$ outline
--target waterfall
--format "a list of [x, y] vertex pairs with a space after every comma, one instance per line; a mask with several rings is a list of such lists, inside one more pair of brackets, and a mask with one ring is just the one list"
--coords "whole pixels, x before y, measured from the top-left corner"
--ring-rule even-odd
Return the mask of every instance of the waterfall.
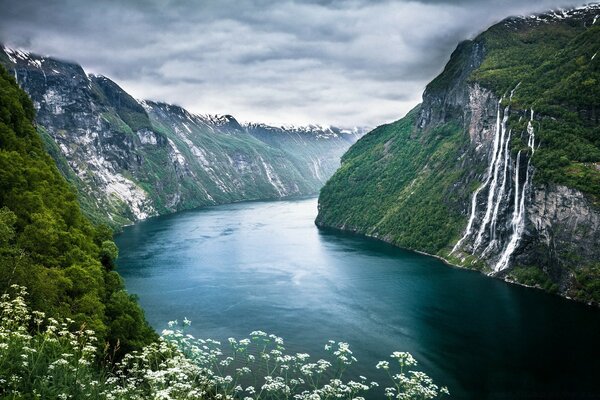
[[519, 181], [520, 165], [521, 151], [520, 149], [517, 155], [515, 174], [515, 196], [513, 213], [511, 223], [514, 226], [518, 216], [519, 204]]
[[[531, 157], [535, 152], [536, 141], [533, 123], [534, 112], [531, 108], [527, 128], [527, 151], [519, 150], [514, 161], [514, 189], [510, 189], [513, 161], [510, 150], [511, 132], [507, 127], [510, 110], [510, 106], [505, 107], [502, 114], [500, 108], [501, 100], [498, 104], [496, 123], [492, 152], [483, 184], [476, 189], [472, 196], [470, 214], [467, 226], [463, 235], [453, 248], [450, 255], [460, 248], [466, 240], [475, 236], [470, 254], [475, 254], [484, 241], [487, 232], [489, 236], [489, 241], [480, 257], [496, 249], [501, 250], [499, 257], [493, 268], [494, 272], [499, 272], [507, 268], [513, 255], [517, 248], [525, 230], [525, 219], [526, 197], [530, 190], [532, 178], [530, 171]], [[500, 209], [504, 201], [512, 205], [512, 215], [505, 217], [509, 219], [504, 226], [508, 227], [509, 236], [504, 247], [499, 247], [498, 229]], [[477, 214], [477, 201], [479, 195], [483, 189], [488, 189], [484, 215], [478, 227], [476, 237], [474, 227]], [[527, 162], [524, 180], [522, 183], [521, 171], [522, 156], [526, 157]], [[518, 85], [510, 93], [511, 100]], [[507, 198], [513, 192], [514, 199]]]
[[488, 167], [486, 180], [473, 194], [471, 202], [471, 211], [466, 230], [464, 234], [458, 242], [454, 246], [450, 254], [452, 254], [462, 245], [463, 241], [471, 235], [472, 229], [476, 214], [477, 200], [478, 194], [489, 184], [496, 161], [500, 139], [501, 122], [500, 115], [500, 108], [501, 100], [499, 100], [497, 108], [497, 112], [496, 127], [493, 148], [492, 159]]
[[463, 241], [471, 234], [472, 228], [476, 213], [476, 209], [477, 197], [479, 192], [486, 186], [482, 185], [475, 191], [472, 197], [471, 204], [471, 213], [468, 222], [467, 227], [464, 234], [461, 238], [455, 245], [452, 250], [450, 254], [452, 254], [461, 246]]
[[532, 124], [534, 113], [533, 109], [531, 109], [531, 116], [529, 121], [528, 122], [527, 131], [529, 135], [528, 142], [528, 147], [530, 147], [532, 151], [532, 155], [533, 155], [535, 151], [534, 144], [535, 140], [535, 136], [534, 129]]
[[[486, 206], [486, 211], [482, 222], [479, 228], [475, 242], [474, 241], [473, 252], [474, 252], [478, 249], [482, 242], [484, 233], [487, 226], [490, 222], [493, 212], [496, 207], [495, 203], [499, 204], [502, 200], [501, 195], [497, 194], [496, 191], [500, 166], [503, 160], [501, 157], [502, 150], [506, 147], [505, 140], [505, 135], [507, 143], [510, 139], [510, 135], [506, 135], [506, 126], [509, 114], [509, 107], [507, 106], [504, 111], [504, 115], [500, 127], [501, 134], [500, 141], [501, 145], [498, 151], [498, 155], [492, 158], [492, 162], [494, 165], [494, 171], [488, 195]], [[495, 220], [491, 223], [495, 225]]]
[[509, 136], [505, 142], [504, 151], [504, 164], [502, 181], [498, 195], [498, 201], [495, 202], [495, 206], [494, 208], [490, 226], [490, 237], [495, 240], [496, 229], [498, 214], [501, 202], [504, 197], [506, 186], [508, 166], [510, 160], [509, 153], [509, 147], [511, 132], [509, 129], [507, 136]]
[[[525, 180], [520, 198], [515, 197], [515, 201], [516, 207], [513, 213], [513, 217], [511, 224], [513, 231], [509, 241], [497, 263], [494, 268], [495, 273], [501, 271], [507, 268], [510, 258], [516, 249], [519, 242], [525, 226], [525, 197], [529, 184], [529, 171], [530, 159], [527, 164], [526, 178]], [[516, 186], [518, 188], [519, 183], [517, 179]]]
[[520, 86], [521, 82], [519, 82], [511, 91], [509, 96], [509, 100], [512, 100], [512, 98], [514, 94], [514, 93], [519, 86]]
[[[519, 192], [519, 175], [521, 151], [518, 151], [515, 178], [515, 193], [514, 208], [511, 222], [512, 234], [504, 250], [494, 268], [494, 272], [499, 272], [507, 268], [511, 257], [516, 249], [521, 238], [525, 227], [525, 198], [530, 186], [531, 178], [529, 173], [531, 160], [531, 156], [528, 160], [525, 179], [520, 195]], [[535, 135], [532, 123], [533, 119], [533, 110], [531, 110], [531, 116], [527, 126], [528, 138], [528, 147], [533, 155], [535, 148]]]

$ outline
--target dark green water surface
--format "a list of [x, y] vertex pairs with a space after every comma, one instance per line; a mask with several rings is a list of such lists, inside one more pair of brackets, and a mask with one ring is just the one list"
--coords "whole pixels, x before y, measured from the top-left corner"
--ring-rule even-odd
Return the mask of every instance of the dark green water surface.
[[130, 292], [137, 294], [151, 324], [158, 330], [164, 329], [169, 320], [188, 318], [193, 321], [190, 333], [198, 337], [225, 340], [229, 337], [244, 338], [253, 330], [261, 330], [284, 337], [288, 351], [307, 352], [316, 357], [323, 356], [322, 347], [328, 339], [349, 342], [360, 363], [350, 371], [386, 383], [374, 367], [377, 361], [388, 359], [392, 351], [410, 351], [420, 363], [419, 367], [440, 384], [447, 385], [456, 399], [537, 399], [600, 398], [600, 310], [534, 290], [507, 284], [474, 272], [448, 267], [437, 259], [392, 247], [369, 239], [318, 230], [313, 223], [316, 213], [316, 198], [302, 200], [242, 203], [195, 210], [149, 220], [127, 228], [116, 238], [120, 249], [119, 269]]

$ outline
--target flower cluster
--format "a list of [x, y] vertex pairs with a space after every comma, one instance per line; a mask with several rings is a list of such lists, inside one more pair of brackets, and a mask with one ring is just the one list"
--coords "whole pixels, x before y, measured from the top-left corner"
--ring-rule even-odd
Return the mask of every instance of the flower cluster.
[[91, 398], [100, 396], [101, 387], [96, 371], [95, 358], [97, 353], [95, 333], [82, 328], [76, 329], [75, 321], [70, 319], [60, 322], [53, 318], [46, 317], [44, 313], [34, 311], [30, 312], [25, 301], [27, 294], [26, 288], [14, 285], [10, 288], [14, 295], [4, 294], [0, 297], [0, 398], [20, 398], [25, 395], [34, 398], [77, 398], [85, 396]]
[[[330, 358], [314, 360], [306, 353], [287, 353], [282, 338], [259, 331], [250, 332], [249, 337], [239, 340], [230, 337], [225, 344], [209, 339], [197, 339], [185, 332], [185, 328], [192, 323], [185, 318], [182, 327], [175, 321], [169, 322], [169, 329], [163, 331], [159, 340], [139, 351], [128, 354], [119, 362], [109, 367], [102, 367], [98, 361], [94, 332], [80, 328], [71, 320], [60, 322], [37, 312], [30, 312], [24, 300], [27, 294], [23, 287], [14, 287], [14, 296], [3, 295], [0, 300], [0, 398], [95, 399], [109, 400], [132, 399], [241, 399], [245, 400], [270, 399], [318, 400], [331, 399], [364, 399], [364, 394], [380, 386], [363, 376], [353, 380], [344, 380], [344, 373], [348, 367], [357, 361], [347, 343], [330, 341], [324, 346]], [[388, 372], [394, 385], [383, 389], [388, 397], [399, 399], [432, 399], [448, 392], [445, 388], [438, 388], [424, 372], [405, 370], [417, 364], [409, 353], [394, 352], [391, 357], [398, 365], [400, 372], [393, 375], [389, 362], [381, 361], [376, 367]]]
[[416, 399], [434, 399], [442, 395], [449, 395], [449, 390], [445, 387], [440, 387], [434, 384], [431, 378], [423, 372], [418, 371], [406, 370], [410, 367], [416, 366], [417, 362], [410, 353], [404, 352], [394, 352], [390, 357], [396, 361], [400, 373], [393, 374], [390, 370], [390, 363], [387, 361], [380, 361], [376, 366], [377, 369], [382, 369], [386, 371], [393, 382], [393, 386], [385, 387], [385, 396], [391, 399], [409, 400]]

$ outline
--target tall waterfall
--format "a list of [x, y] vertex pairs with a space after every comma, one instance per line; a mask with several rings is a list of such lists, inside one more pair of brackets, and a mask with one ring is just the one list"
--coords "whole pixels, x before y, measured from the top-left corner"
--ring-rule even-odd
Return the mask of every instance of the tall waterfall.
[[[531, 157], [527, 161], [526, 175], [522, 189], [519, 194], [519, 164], [521, 153], [520, 150], [517, 156], [517, 168], [515, 176], [515, 189], [514, 208], [511, 222], [512, 234], [506, 246], [494, 268], [495, 273], [501, 271], [507, 268], [511, 257], [516, 249], [521, 238], [525, 227], [525, 198], [529, 190], [531, 182], [530, 167]], [[528, 139], [528, 147], [533, 155], [535, 151], [535, 135], [533, 125], [533, 110], [531, 110], [531, 115], [527, 125]]]
[[486, 178], [483, 184], [474, 192], [471, 203], [471, 211], [466, 230], [464, 234], [458, 242], [454, 246], [450, 254], [454, 253], [471, 234], [473, 225], [475, 219], [477, 207], [477, 197], [480, 192], [487, 187], [491, 179], [497, 156], [500, 139], [501, 122], [500, 109], [501, 100], [499, 100], [497, 108], [497, 116], [493, 147], [492, 159], [488, 167], [486, 174]]
[[[493, 177], [488, 194], [486, 206], [486, 211], [478, 232], [473, 248], [474, 253], [480, 246], [482, 242], [485, 229], [490, 222], [495, 205], [495, 203], [499, 204], [501, 200], [501, 195], [496, 192], [500, 167], [504, 160], [500, 155], [502, 151], [507, 145], [510, 140], [510, 135], [506, 133], [506, 126], [509, 114], [509, 107], [507, 106], [504, 111], [504, 116], [500, 128], [501, 133], [500, 140], [501, 145], [499, 149], [498, 156], [492, 158], [493, 170]], [[496, 221], [493, 221], [494, 226]]]
[[[525, 155], [523, 151], [519, 151], [514, 162], [510, 152], [511, 130], [507, 128], [507, 124], [510, 112], [510, 106], [505, 107], [501, 114], [500, 101], [498, 107], [492, 152], [483, 184], [473, 194], [471, 200], [471, 209], [467, 227], [463, 235], [453, 248], [451, 254], [462, 247], [464, 243], [472, 241], [470, 253], [480, 258], [493, 252], [500, 253], [493, 268], [496, 273], [508, 267], [510, 260], [520, 241], [525, 228], [525, 200], [531, 184], [530, 167], [530, 157], [527, 158], [527, 167], [525, 173], [525, 180], [521, 184], [521, 158]], [[533, 155], [535, 148], [535, 134], [533, 124], [533, 109], [531, 112], [527, 127], [527, 145]], [[482, 211], [483, 217], [478, 220], [478, 195], [487, 188], [487, 200]], [[504, 203], [504, 209], [510, 209], [512, 203], [512, 215], [507, 216], [501, 221], [502, 215], [500, 211]], [[507, 229], [510, 234], [508, 238], [501, 237], [501, 229]], [[483, 252], [477, 252], [483, 244], [487, 244]], [[515, 181], [511, 188], [510, 181]], [[514, 199], [507, 198], [512, 194]]]
[[[510, 160], [509, 156], [510, 154], [509, 149], [511, 130], [509, 130], [507, 134], [508, 137], [506, 141], [505, 140], [503, 163], [503, 174], [502, 181], [498, 195], [500, 198], [504, 197], [506, 189], [507, 175], [509, 162]], [[491, 221], [490, 228], [490, 235], [493, 241], [489, 243], [491, 244], [495, 240], [496, 235], [496, 228], [499, 210], [501, 201], [497, 201], [495, 204]]]

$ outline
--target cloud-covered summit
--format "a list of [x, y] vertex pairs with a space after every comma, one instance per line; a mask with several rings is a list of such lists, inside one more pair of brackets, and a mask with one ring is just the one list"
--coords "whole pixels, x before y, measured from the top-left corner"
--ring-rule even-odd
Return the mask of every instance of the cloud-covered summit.
[[526, 14], [580, 3], [543, 0], [526, 3], [521, 0], [422, 0], [418, 1], [356, 0], [327, 1], [235, 0], [184, 1], [180, 0], [115, 0], [93, 1], [71, 0], [0, 0], [0, 41], [36, 52], [76, 61], [89, 71], [109, 76], [137, 97], [177, 103], [195, 112], [233, 114], [239, 119], [277, 123], [326, 123], [344, 126], [363, 125], [372, 126], [396, 119], [418, 103], [425, 84], [439, 72], [458, 42], [473, 36], [490, 25], [508, 16]]

